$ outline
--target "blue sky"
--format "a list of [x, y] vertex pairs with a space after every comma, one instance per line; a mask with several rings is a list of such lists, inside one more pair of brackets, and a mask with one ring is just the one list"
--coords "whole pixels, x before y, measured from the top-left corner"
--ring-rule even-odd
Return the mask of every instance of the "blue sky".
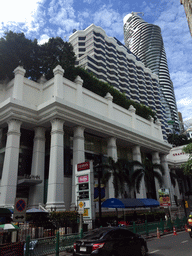
[[133, 11], [144, 13], [143, 19], [148, 22], [160, 26], [167, 56], [170, 75], [173, 82], [178, 110], [182, 113], [184, 120], [192, 118], [192, 91], [191, 87], [192, 83], [192, 42], [183, 6], [179, 4], [181, 0], [131, 0], [127, 1], [123, 0], [61, 0], [32, 0], [28, 1], [24, 0], [7, 0], [1, 2], [0, 15], [0, 38], [5, 31], [11, 30], [15, 32], [24, 32], [27, 38], [33, 39], [37, 38], [40, 43], [44, 42], [50, 37], [54, 37], [59, 36], [67, 41], [73, 29], [83, 29], [87, 27], [92, 23], [103, 28], [108, 36], [116, 37], [124, 44], [123, 27], [123, 19], [125, 15]]

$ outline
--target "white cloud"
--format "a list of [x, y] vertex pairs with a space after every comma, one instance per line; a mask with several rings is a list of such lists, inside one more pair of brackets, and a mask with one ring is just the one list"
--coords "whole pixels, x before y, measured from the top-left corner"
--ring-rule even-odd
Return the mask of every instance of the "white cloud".
[[48, 42], [49, 38], [50, 38], [47, 34], [43, 34], [42, 36], [41, 34], [40, 40], [39, 38], [38, 42], [40, 45], [45, 43]]
[[32, 0], [28, 1], [24, 0], [16, 0], [18, 1], [12, 0], [1, 1], [0, 16], [0, 22], [2, 22], [5, 24], [11, 21], [16, 22], [31, 22], [33, 19], [33, 15], [36, 11], [38, 7], [39, 3], [43, 2], [40, 0]]
[[189, 99], [188, 97], [184, 99], [179, 100], [181, 101], [176, 102], [181, 105], [187, 106], [191, 104], [192, 104], [192, 99]]

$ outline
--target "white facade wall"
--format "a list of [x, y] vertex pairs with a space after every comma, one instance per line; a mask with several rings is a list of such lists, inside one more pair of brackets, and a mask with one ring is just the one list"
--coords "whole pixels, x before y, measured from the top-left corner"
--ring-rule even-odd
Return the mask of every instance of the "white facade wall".
[[[78, 162], [78, 159], [83, 159], [82, 152], [82, 144], [84, 140], [83, 131], [99, 135], [108, 141], [108, 154], [112, 155], [109, 141], [113, 141], [113, 158], [117, 150], [117, 144], [121, 143], [140, 147], [143, 152], [157, 152], [161, 155], [167, 155], [171, 147], [163, 139], [161, 127], [158, 120], [154, 124], [153, 120], [147, 120], [140, 117], [135, 114], [135, 110], [131, 105], [128, 111], [117, 105], [112, 102], [112, 96], [108, 93], [104, 99], [82, 87], [83, 82], [79, 76], [76, 81], [72, 82], [63, 77], [64, 70], [58, 65], [54, 70], [54, 78], [42, 84], [31, 81], [24, 77], [24, 70], [20, 67], [16, 68], [15, 77], [7, 86], [0, 85], [4, 89], [0, 91], [0, 128], [8, 126], [8, 123], [13, 123], [17, 122], [21, 124], [21, 128], [34, 130], [44, 130], [52, 128], [51, 134], [52, 142], [50, 152], [51, 163], [49, 169], [51, 173], [54, 171], [56, 176], [55, 181], [49, 180], [48, 191], [48, 208], [56, 207], [62, 210], [68, 209], [71, 199], [73, 202], [73, 196], [70, 188], [74, 185], [69, 177], [63, 180], [58, 177], [63, 177], [64, 173], [62, 174], [64, 166], [63, 159], [63, 150], [64, 130], [63, 126], [82, 131], [81, 142], [76, 145], [73, 163]], [[10, 160], [15, 159], [14, 168], [8, 172], [6, 168], [13, 166], [5, 162], [2, 176], [0, 192], [2, 192], [14, 190], [14, 194], [2, 198], [2, 194], [0, 194], [0, 206], [11, 207], [14, 203], [14, 198], [16, 194], [17, 178], [17, 173], [18, 155], [17, 151], [5, 149], [6, 159]], [[41, 159], [39, 160], [43, 165], [44, 143], [44, 135], [38, 136], [37, 133], [35, 147], [33, 150], [41, 152]], [[9, 180], [8, 173], [14, 173], [14, 180], [11, 184], [12, 188], [9, 188]], [[38, 174], [38, 164], [32, 163], [33, 169], [33, 173]], [[36, 195], [31, 195], [30, 200], [33, 202], [38, 201], [32, 197]], [[9, 141], [14, 145], [13, 137], [9, 137]], [[20, 127], [17, 127], [17, 136], [19, 136]], [[63, 195], [59, 195], [57, 183], [59, 188]], [[33, 161], [38, 161], [34, 156]], [[76, 140], [81, 139], [77, 135]], [[37, 189], [32, 191], [43, 191]], [[5, 198], [12, 198], [10, 201]], [[110, 194], [112, 194], [111, 187], [110, 188]], [[19, 87], [19, 91], [15, 90]]]

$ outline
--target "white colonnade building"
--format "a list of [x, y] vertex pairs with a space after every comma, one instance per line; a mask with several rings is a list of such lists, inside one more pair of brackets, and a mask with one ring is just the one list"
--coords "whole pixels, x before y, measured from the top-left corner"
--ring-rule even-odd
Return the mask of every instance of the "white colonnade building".
[[[164, 165], [166, 173], [164, 179], [166, 185], [170, 186], [169, 171], [166, 157], [171, 147], [163, 138], [160, 121], [147, 120], [135, 114], [135, 110], [132, 106], [127, 110], [113, 103], [113, 97], [108, 93], [104, 99], [83, 87], [83, 80], [79, 77], [73, 82], [63, 77], [64, 71], [59, 65], [54, 70], [54, 77], [48, 81], [41, 79], [37, 83], [24, 77], [25, 71], [22, 67], [18, 67], [14, 70], [15, 78], [9, 82], [0, 84], [0, 190], [0, 207], [13, 207], [15, 197], [28, 197], [28, 207], [35, 207], [42, 203], [48, 209], [66, 210], [73, 209], [76, 203], [74, 193], [74, 170], [75, 164], [95, 159], [98, 155], [110, 156], [114, 159], [124, 158], [141, 161], [142, 154], [151, 154], [155, 160], [160, 162]], [[106, 189], [106, 197], [113, 197], [115, 192], [111, 183]], [[135, 195], [139, 198], [146, 197], [145, 187], [143, 185], [140, 194]]]

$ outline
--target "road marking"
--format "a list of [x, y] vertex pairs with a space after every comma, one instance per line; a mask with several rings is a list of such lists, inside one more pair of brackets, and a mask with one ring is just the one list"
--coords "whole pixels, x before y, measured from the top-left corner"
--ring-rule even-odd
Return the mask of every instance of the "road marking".
[[183, 241], [180, 243], [185, 243], [189, 241], [187, 240]]
[[149, 254], [153, 254], [161, 250], [156, 250], [148, 253]]

